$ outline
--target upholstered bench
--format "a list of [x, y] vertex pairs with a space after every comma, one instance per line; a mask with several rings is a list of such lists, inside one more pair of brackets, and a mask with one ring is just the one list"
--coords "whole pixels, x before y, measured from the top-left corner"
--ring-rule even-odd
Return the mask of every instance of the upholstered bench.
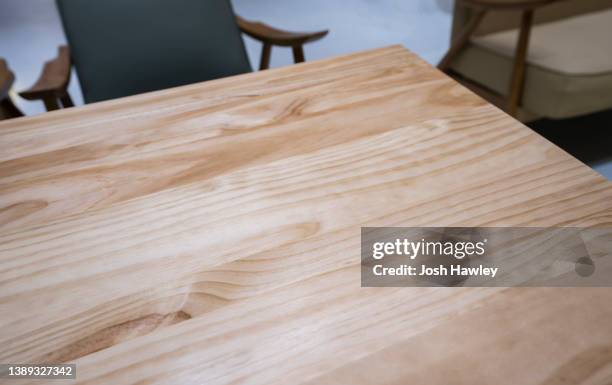
[[[562, 4], [561, 12], [550, 6], [557, 14], [552, 16], [544, 14], [545, 21], [561, 15], [560, 19], [542, 22], [537, 20], [538, 12], [547, 12], [546, 7], [535, 11], [536, 21], [531, 29], [525, 68], [525, 76], [520, 106], [524, 116], [553, 118], [558, 119], [581, 115], [612, 108], [612, 1], [593, 1], [597, 6], [587, 10], [592, 11], [572, 16], [566, 14], [571, 11], [572, 3], [584, 6], [587, 0], [571, 0]], [[504, 96], [508, 95], [515, 59], [519, 30], [512, 28], [473, 36], [470, 41], [456, 56], [449, 65], [452, 72], [497, 94]], [[505, 21], [498, 18], [506, 16], [509, 12], [486, 15], [482, 24], [489, 22], [490, 27], [504, 28]], [[603, 8], [595, 10], [599, 5]]]

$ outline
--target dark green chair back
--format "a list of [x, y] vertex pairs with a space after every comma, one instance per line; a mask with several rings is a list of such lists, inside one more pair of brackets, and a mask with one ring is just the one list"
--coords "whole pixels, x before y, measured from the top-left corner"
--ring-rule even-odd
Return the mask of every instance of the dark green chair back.
[[56, 0], [71, 51], [72, 60], [77, 72], [85, 102], [89, 103], [249, 72], [251, 68], [230, 2], [226, 0]]

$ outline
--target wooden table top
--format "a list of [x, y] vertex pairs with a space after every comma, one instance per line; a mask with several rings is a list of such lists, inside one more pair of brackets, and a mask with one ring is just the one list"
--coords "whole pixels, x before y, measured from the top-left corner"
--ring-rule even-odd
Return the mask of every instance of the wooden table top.
[[454, 384], [523, 384], [608, 383], [612, 358], [612, 289], [538, 288], [360, 288], [360, 226], [591, 226], [612, 224], [612, 185], [598, 174], [401, 47], [392, 47], [178, 88], [0, 123], [0, 363], [75, 362], [78, 384], [398, 384], [403, 383]]

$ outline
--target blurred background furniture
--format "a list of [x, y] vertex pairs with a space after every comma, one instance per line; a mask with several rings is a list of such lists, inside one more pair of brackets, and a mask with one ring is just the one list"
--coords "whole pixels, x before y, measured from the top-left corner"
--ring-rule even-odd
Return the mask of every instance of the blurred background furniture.
[[0, 120], [23, 116], [22, 112], [16, 107], [9, 94], [15, 78], [13, 72], [9, 68], [4, 58], [0, 58]]
[[36, 82], [29, 89], [22, 91], [19, 95], [27, 100], [42, 100], [47, 111], [59, 109], [60, 105], [66, 108], [74, 105], [67, 89], [70, 81], [71, 64], [70, 53], [67, 46], [60, 46], [58, 50], [58, 54], [56, 58], [45, 63], [40, 76]]
[[612, 108], [612, 0], [456, 0], [452, 35], [453, 42], [446, 56], [439, 64], [440, 68], [484, 97], [524, 121], [529, 121], [539, 118], [561, 119], [584, 115]]
[[[413, 0], [409, 1], [387, 0], [345, 0], [341, 1], [317, 0], [230, 0], [235, 13], [248, 20], [259, 20], [284, 30], [311, 31], [329, 29], [333, 31], [333, 37], [325, 38], [305, 47], [306, 59], [310, 61], [399, 43], [404, 45], [428, 62], [436, 64], [448, 49], [454, 0]], [[15, 74], [14, 90], [23, 90], [31, 86], [39, 77], [42, 63], [57, 55], [57, 47], [67, 44], [60, 17], [55, 0], [24, 1], [20, 0], [2, 0], [0, 8], [0, 55], [6, 58]], [[243, 40], [252, 68], [258, 68], [262, 51], [262, 43], [243, 33]], [[270, 68], [292, 65], [294, 61], [291, 47], [274, 47], [270, 62]], [[47, 111], [41, 101], [28, 101], [14, 94], [14, 103], [27, 115], [34, 115]], [[84, 104], [76, 71], [72, 71], [72, 77], [68, 88], [75, 105]]]
[[[455, 7], [455, 0], [346, 0], [336, 2], [325, 0], [232, 0], [232, 5], [237, 14], [252, 20], [262, 20], [285, 29], [313, 30], [329, 28], [333, 30], [333, 38], [324, 39], [307, 47], [308, 59], [319, 59], [397, 43], [401, 43], [429, 63], [436, 65], [448, 50], [454, 11], [460, 10], [463, 16], [469, 17], [473, 10]], [[14, 89], [22, 90], [34, 83], [40, 73], [41, 63], [56, 55], [57, 47], [67, 43], [54, 0], [23, 1], [19, 0], [3, 0], [0, 15], [0, 49], [15, 73]], [[601, 112], [565, 119], [539, 119], [528, 123], [530, 127], [612, 180], [612, 133], [609, 129], [612, 118], [612, 108]], [[555, 12], [570, 15], [580, 15], [606, 9], [611, 0], [566, 0], [539, 8], [534, 13], [534, 28], [538, 28], [543, 21], [555, 20]], [[599, 62], [612, 54], [611, 49], [589, 51], [590, 42], [581, 41], [583, 34], [579, 32], [550, 44], [571, 45], [573, 50], [580, 50], [576, 57], [582, 59], [595, 59]], [[483, 20], [482, 26], [494, 31], [505, 26], [516, 31], [520, 23], [520, 11], [491, 11]], [[510, 43], [509, 57], [495, 56], [505, 65], [505, 69], [491, 68], [498, 88], [505, 89], [510, 82], [517, 33]], [[274, 48], [269, 67], [287, 66], [294, 62], [291, 48]], [[257, 68], [262, 51], [261, 43], [243, 34], [243, 39], [252, 67]], [[12, 94], [14, 103], [27, 115], [41, 114], [45, 109], [42, 102], [31, 102]], [[533, 72], [542, 72], [538, 67], [528, 64], [526, 98], [529, 103], [537, 102], [538, 89], [534, 90], [530, 77]], [[72, 71], [72, 78], [69, 85], [70, 94], [76, 105], [84, 104], [76, 71]], [[471, 44], [488, 32], [479, 28], [464, 51], [485, 51]], [[600, 90], [602, 100], [608, 99], [611, 90], [599, 86], [596, 75], [590, 86]], [[466, 19], [458, 18], [455, 11], [455, 35], [464, 28]], [[565, 50], [552, 47], [539, 53], [568, 54]], [[564, 103], [574, 103], [578, 106], [584, 102], [581, 98], [564, 99]], [[530, 39], [530, 55], [535, 54], [534, 45], [536, 40]], [[464, 59], [459, 55], [452, 65], [459, 66]], [[453, 71], [454, 79], [468, 79]], [[476, 69], [470, 69], [476, 79], [480, 75]], [[497, 94], [504, 108], [506, 99]], [[585, 76], [580, 79], [587, 83], [589, 76]], [[524, 108], [517, 112], [524, 116]]]
[[292, 47], [295, 63], [304, 61], [303, 44], [323, 38], [328, 31], [305, 33], [289, 32], [273, 28], [261, 23], [251, 22], [236, 16], [228, 0], [205, 1], [195, 0], [134, 0], [127, 2], [120, 0], [85, 2], [78, 0], [58, 0], [57, 3], [69, 46], [60, 48], [58, 58], [46, 63], [40, 78], [31, 88], [19, 94], [29, 100], [43, 99], [48, 110], [71, 106], [72, 102], [66, 91], [69, 80], [71, 63], [76, 67], [85, 103], [95, 102], [245, 73], [252, 71], [241, 36], [241, 31], [263, 42], [260, 70], [268, 68], [272, 45]]

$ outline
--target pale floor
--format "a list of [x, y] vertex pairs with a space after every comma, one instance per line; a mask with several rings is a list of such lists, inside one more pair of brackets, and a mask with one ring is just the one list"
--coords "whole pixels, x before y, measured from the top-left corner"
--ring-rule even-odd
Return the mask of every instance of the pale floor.
[[[432, 64], [436, 63], [448, 48], [451, 23], [452, 0], [232, 0], [237, 13], [248, 19], [260, 20], [280, 28], [309, 31], [327, 28], [331, 30], [329, 37], [306, 47], [306, 59], [320, 59], [347, 53], [394, 44], [402, 44]], [[53, 0], [0, 0], [0, 57], [6, 58], [17, 78], [14, 89], [23, 89], [31, 85], [38, 75], [43, 62], [55, 56], [58, 45], [65, 42], [58, 15]], [[275, 48], [272, 53], [272, 68], [292, 63], [291, 50]], [[29, 102], [16, 97], [16, 102], [27, 115], [42, 113], [44, 109], [41, 102]], [[257, 68], [260, 52], [260, 44], [250, 39], [245, 38], [248, 53], [253, 67]], [[612, 162], [602, 161], [590, 165], [612, 181]], [[78, 106], [83, 103], [74, 72], [69, 91]]]

